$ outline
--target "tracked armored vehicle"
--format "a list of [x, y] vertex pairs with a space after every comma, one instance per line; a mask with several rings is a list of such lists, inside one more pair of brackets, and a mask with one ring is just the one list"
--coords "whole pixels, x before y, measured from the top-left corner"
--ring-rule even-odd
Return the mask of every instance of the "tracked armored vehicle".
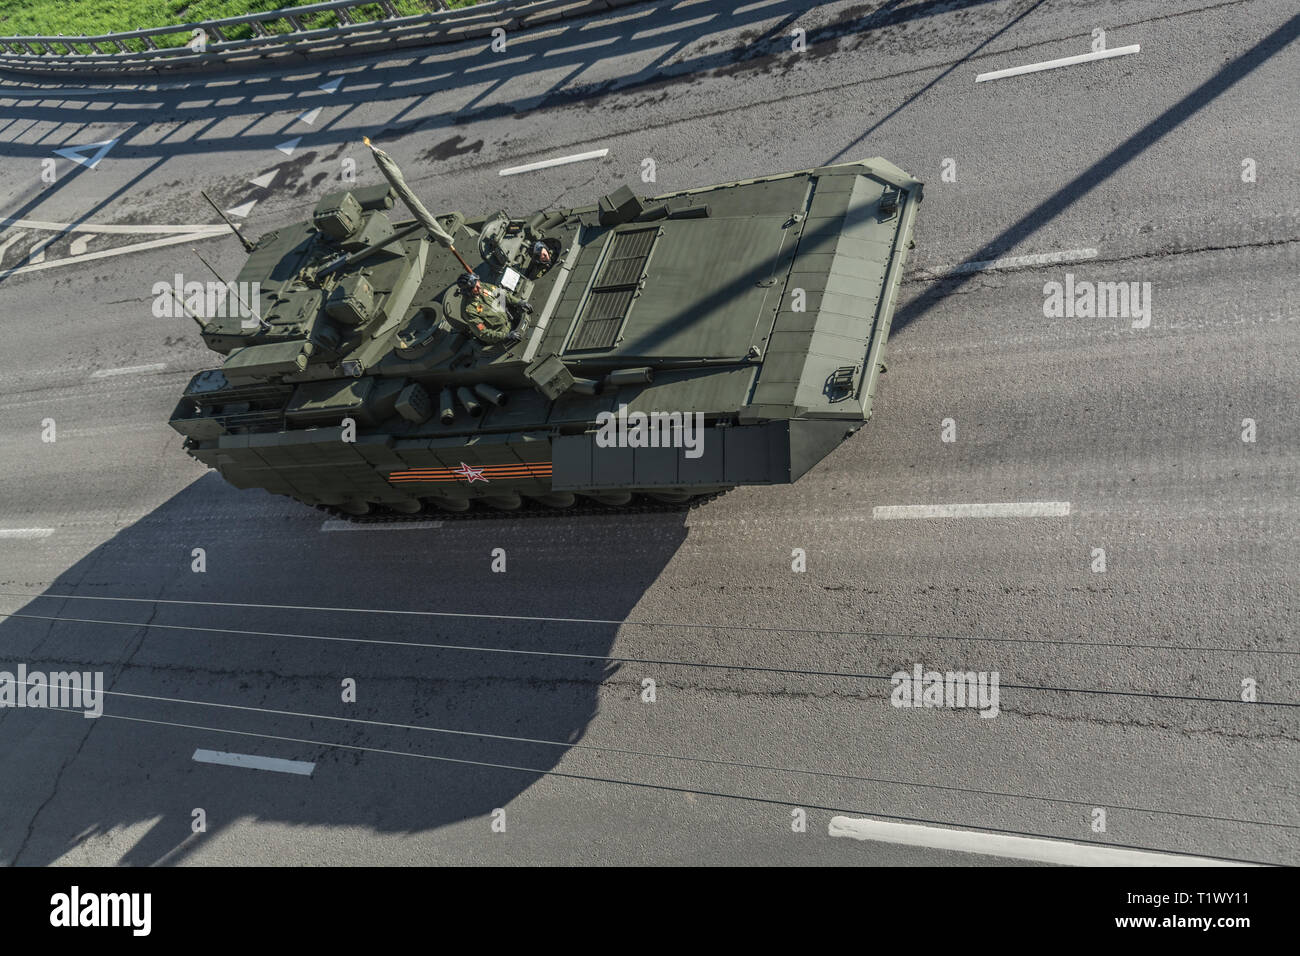
[[[383, 152], [375, 150], [387, 183], [325, 195], [310, 221], [284, 226], [258, 238], [234, 288], [257, 290], [246, 310], [214, 318], [188, 304], [206, 345], [225, 360], [191, 379], [170, 420], [188, 453], [240, 488], [259, 488], [350, 517], [456, 512], [679, 506], [737, 485], [793, 483], [869, 418], [922, 184], [880, 158], [647, 197], [623, 187], [588, 206], [511, 215], [429, 215]], [[532, 305], [510, 313], [517, 339], [486, 345], [465, 328], [460, 275], [468, 270]], [[396, 221], [393, 210], [401, 197], [416, 219]]]

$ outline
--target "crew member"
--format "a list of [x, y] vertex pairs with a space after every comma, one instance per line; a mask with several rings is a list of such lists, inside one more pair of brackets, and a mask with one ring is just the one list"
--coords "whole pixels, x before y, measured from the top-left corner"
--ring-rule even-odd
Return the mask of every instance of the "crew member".
[[512, 328], [511, 309], [526, 316], [533, 312], [532, 306], [515, 294], [499, 286], [483, 283], [474, 272], [460, 274], [458, 285], [461, 295], [460, 321], [464, 332], [484, 344], [496, 344], [521, 341], [527, 321], [520, 322], [519, 328]]

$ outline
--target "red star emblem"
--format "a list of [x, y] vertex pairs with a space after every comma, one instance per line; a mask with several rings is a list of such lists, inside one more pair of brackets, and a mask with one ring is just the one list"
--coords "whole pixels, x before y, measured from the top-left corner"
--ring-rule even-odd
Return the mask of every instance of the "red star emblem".
[[459, 468], [453, 471], [453, 473], [465, 479], [471, 484], [476, 481], [488, 482], [490, 480], [485, 477], [481, 468], [475, 469], [462, 462]]

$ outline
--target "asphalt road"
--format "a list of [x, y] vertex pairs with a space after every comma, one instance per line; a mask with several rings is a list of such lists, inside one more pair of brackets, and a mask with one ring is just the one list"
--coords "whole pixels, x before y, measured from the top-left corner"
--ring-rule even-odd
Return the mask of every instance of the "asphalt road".
[[[512, 37], [501, 55], [474, 44], [293, 71], [91, 87], [0, 78], [0, 217], [87, 226], [89, 253], [163, 237], [150, 226], [210, 223], [200, 187], [229, 209], [257, 199], [244, 227], [254, 234], [298, 218], [354, 164], [359, 182], [377, 182], [358, 140], [368, 134], [392, 152], [432, 209], [526, 209], [588, 201], [625, 181], [652, 193], [880, 154], [928, 182], [874, 420], [794, 486], [739, 489], [684, 515], [454, 522], [417, 530], [323, 531], [321, 515], [258, 491], [237, 492], [186, 456], [165, 421], [190, 373], [215, 364], [186, 321], [152, 317], [152, 284], [201, 269], [185, 243], [66, 263], [75, 237], [36, 227], [7, 222], [0, 239], [0, 533], [42, 528], [42, 537], [0, 537], [0, 668], [103, 670], [110, 694], [101, 720], [45, 710], [0, 708], [0, 861], [8, 863], [993, 864], [997, 857], [829, 837], [834, 813], [1270, 863], [1300, 864], [1300, 691], [1297, 590], [1300, 538], [1296, 124], [1300, 20], [1285, 2], [755, 3], [649, 3]], [[1000, 713], [891, 707], [888, 674], [914, 666], [1000, 673]], [[1150, 283], [1150, 319], [1044, 317], [1045, 285], [1070, 272], [1079, 280]], [[878, 519], [877, 506], [1069, 501], [1068, 517]], [[975, 74], [1089, 51], [1094, 27], [1141, 53], [989, 82]], [[196, 748], [314, 762], [311, 776], [194, 762]], [[607, 157], [504, 178], [501, 168], [604, 147]], [[243, 253], [231, 238], [196, 241], [221, 270], [237, 271]], [[957, 269], [963, 263], [1055, 253], [1069, 261], [1004, 269]], [[118, 139], [93, 170], [52, 151]], [[490, 572], [491, 549], [506, 548], [507, 573]], [[791, 832], [791, 808], [807, 809], [807, 833]], [[139, 233], [92, 232], [107, 223], [141, 226]], [[206, 550], [206, 572], [191, 571], [192, 549]]]

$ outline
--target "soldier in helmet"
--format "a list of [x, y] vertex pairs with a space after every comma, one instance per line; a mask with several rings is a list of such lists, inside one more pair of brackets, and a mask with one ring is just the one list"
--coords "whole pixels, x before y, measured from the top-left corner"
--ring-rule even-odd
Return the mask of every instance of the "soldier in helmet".
[[525, 274], [528, 279], [535, 280], [549, 271], [554, 262], [554, 253], [547, 243], [541, 240], [536, 240], [530, 248], [530, 263]]
[[458, 281], [461, 296], [460, 323], [462, 331], [484, 344], [514, 343], [521, 340], [526, 323], [522, 323], [518, 329], [512, 329], [513, 322], [509, 310], [515, 310], [526, 315], [533, 312], [532, 306], [518, 296], [501, 287], [483, 283], [474, 272], [460, 274]]

